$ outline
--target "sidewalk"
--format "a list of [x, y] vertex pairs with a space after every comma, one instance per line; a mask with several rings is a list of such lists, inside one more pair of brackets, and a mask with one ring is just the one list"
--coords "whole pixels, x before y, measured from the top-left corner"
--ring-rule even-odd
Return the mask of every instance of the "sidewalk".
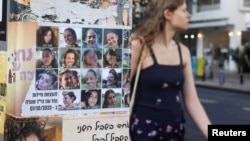
[[244, 74], [243, 77], [243, 84], [240, 84], [240, 75], [236, 72], [225, 72], [225, 81], [223, 85], [220, 85], [218, 77], [218, 72], [214, 72], [212, 80], [211, 78], [207, 78], [204, 80], [201, 78], [195, 78], [195, 83], [197, 87], [201, 87], [210, 88], [221, 90], [237, 92], [246, 94], [250, 94], [250, 74]]

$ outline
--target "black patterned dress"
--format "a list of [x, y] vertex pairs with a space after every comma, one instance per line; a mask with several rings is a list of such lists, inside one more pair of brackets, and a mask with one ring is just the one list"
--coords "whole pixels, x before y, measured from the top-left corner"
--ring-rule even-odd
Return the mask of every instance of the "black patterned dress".
[[183, 66], [180, 46], [176, 41], [178, 49], [180, 60], [180, 64], [176, 65], [164, 65], [158, 64], [157, 60], [152, 49], [150, 50], [154, 63], [153, 65], [147, 68], [141, 70], [140, 76], [138, 82], [137, 89], [133, 111], [130, 121], [130, 133], [132, 141], [184, 141], [184, 128], [183, 124], [185, 123], [184, 114], [181, 103], [180, 92], [184, 82]]

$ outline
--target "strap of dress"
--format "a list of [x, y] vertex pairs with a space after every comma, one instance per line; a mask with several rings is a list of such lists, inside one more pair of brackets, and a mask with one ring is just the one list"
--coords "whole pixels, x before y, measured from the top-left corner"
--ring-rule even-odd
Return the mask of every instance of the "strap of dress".
[[178, 41], [175, 41], [178, 47], [178, 49], [180, 60], [180, 65], [183, 65], [182, 54], [180, 45]]
[[155, 64], [158, 64], [154, 53], [152, 48], [149, 49], [152, 56], [153, 60]]

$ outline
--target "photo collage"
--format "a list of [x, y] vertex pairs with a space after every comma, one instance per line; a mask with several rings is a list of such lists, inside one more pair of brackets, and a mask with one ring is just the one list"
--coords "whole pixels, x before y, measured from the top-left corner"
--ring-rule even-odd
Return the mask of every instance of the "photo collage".
[[131, 60], [131, 49], [129, 45], [128, 38], [131, 32], [131, 29], [98, 28], [76, 27], [68, 27], [38, 26], [37, 30], [36, 57], [36, 80], [35, 89], [38, 91], [49, 91], [56, 90], [59, 92], [58, 97], [58, 110], [78, 110], [93, 109], [116, 108], [121, 108], [128, 107], [128, 103], [130, 90], [129, 76]]

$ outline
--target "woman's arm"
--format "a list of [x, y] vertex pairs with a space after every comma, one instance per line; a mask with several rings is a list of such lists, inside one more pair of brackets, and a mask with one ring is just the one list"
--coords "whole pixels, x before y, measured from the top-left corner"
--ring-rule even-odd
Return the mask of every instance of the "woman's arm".
[[132, 80], [136, 72], [137, 67], [140, 57], [142, 49], [142, 44], [140, 39], [139, 38], [135, 38], [131, 37], [130, 39], [131, 47], [131, 70], [129, 78], [129, 80]]
[[195, 86], [194, 82], [193, 77], [191, 66], [191, 60], [190, 53], [187, 47], [186, 47], [182, 45], [182, 50], [184, 66], [184, 72], [185, 82], [182, 90], [185, 107], [188, 113], [191, 117], [202, 132], [207, 139], [208, 135], [208, 125], [211, 124], [211, 123], [202, 105], [199, 100]]

